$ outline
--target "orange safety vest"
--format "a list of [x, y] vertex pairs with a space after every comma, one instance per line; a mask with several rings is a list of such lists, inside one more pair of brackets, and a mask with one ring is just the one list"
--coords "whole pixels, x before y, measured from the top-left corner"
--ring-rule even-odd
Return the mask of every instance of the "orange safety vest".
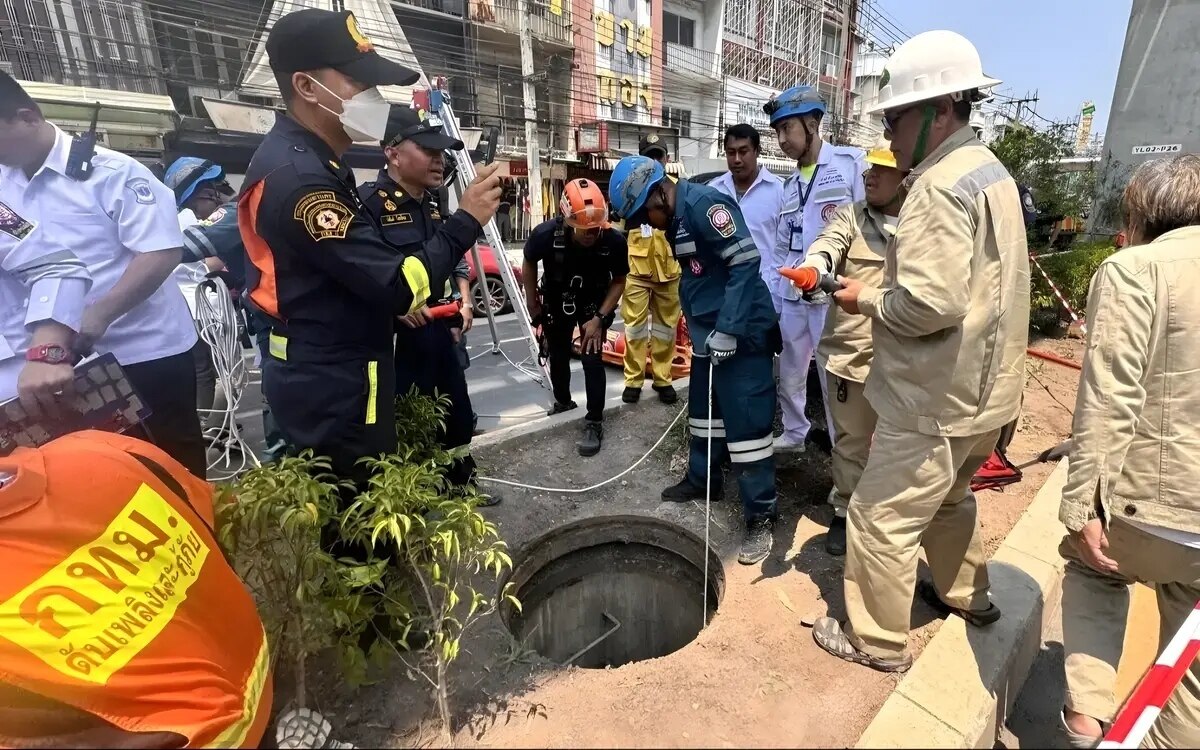
[[0, 461], [0, 472], [16, 475], [0, 489], [0, 681], [87, 712], [129, 732], [174, 732], [187, 738], [187, 747], [256, 747], [263, 736], [271, 707], [272, 687], [265, 633], [251, 596], [223, 556], [213, 536], [212, 488], [154, 446], [122, 436], [88, 430], [59, 438], [38, 449], [20, 448]]

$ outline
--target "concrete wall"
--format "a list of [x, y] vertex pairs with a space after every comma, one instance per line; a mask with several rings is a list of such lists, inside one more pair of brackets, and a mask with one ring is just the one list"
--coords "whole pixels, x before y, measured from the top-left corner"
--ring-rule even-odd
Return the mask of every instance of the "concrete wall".
[[1200, 65], [1200, 47], [1196, 43], [1196, 29], [1200, 27], [1200, 3], [1193, 0], [1133, 0], [1131, 13], [1106, 132], [1103, 158], [1095, 202], [1090, 218], [1090, 231], [1115, 231], [1121, 224], [1119, 207], [1120, 195], [1133, 170], [1145, 161], [1170, 154], [1133, 154], [1134, 147], [1147, 146], [1178, 145], [1181, 153], [1200, 152], [1200, 81], [1195, 72]]

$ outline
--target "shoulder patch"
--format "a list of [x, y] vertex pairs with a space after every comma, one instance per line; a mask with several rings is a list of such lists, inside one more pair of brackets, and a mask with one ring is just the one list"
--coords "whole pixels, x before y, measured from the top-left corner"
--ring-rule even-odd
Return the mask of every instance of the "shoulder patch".
[[732, 237], [736, 231], [736, 224], [730, 210], [725, 206], [721, 204], [714, 204], [707, 210], [707, 217], [710, 224], [715, 231], [721, 236], [725, 238]]
[[148, 180], [144, 178], [137, 177], [127, 181], [125, 187], [133, 193], [137, 202], [146, 205], [153, 205], [156, 201], [155, 196]]
[[309, 194], [296, 203], [293, 219], [301, 222], [314, 241], [318, 241], [329, 238], [344, 239], [348, 232], [353, 216], [351, 209], [341, 202], [333, 191], [317, 191]]
[[0, 232], [8, 235], [18, 240], [22, 240], [29, 235], [35, 227], [33, 223], [20, 216], [5, 204], [0, 202]]
[[829, 203], [822, 207], [821, 218], [824, 223], [828, 223], [832, 221], [841, 205], [842, 204]]

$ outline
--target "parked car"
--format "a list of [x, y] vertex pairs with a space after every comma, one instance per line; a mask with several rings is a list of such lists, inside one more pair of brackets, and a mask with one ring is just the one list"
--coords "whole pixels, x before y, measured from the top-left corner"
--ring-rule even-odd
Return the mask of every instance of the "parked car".
[[[483, 265], [484, 274], [481, 280], [475, 266], [474, 255], [469, 250], [465, 257], [471, 272], [470, 278], [472, 301], [479, 313], [483, 315], [484, 293], [484, 283], [491, 296], [493, 314], [504, 314], [512, 311], [512, 300], [504, 284], [495, 253], [489, 245], [479, 243], [479, 250]], [[509, 263], [518, 284], [522, 283], [522, 272], [520, 266]]]

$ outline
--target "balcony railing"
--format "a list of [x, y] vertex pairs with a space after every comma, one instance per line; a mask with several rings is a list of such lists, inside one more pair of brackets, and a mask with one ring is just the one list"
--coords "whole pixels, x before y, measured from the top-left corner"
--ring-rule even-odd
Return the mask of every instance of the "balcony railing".
[[[544, 41], [564, 46], [573, 46], [570, 9], [571, 5], [570, 0], [529, 0], [529, 24], [533, 36]], [[470, 17], [472, 21], [486, 25], [493, 25], [515, 34], [519, 33], [521, 24], [520, 5], [516, 0], [469, 0]]]
[[663, 64], [667, 70], [678, 73], [720, 79], [719, 59], [715, 53], [667, 41], [664, 45]]

